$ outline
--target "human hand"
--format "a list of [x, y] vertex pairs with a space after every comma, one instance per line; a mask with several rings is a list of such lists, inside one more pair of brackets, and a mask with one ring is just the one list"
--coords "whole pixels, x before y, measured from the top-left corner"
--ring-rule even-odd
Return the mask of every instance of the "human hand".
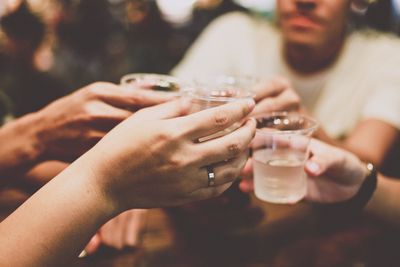
[[133, 248], [139, 246], [141, 241], [140, 238], [141, 232], [145, 225], [145, 221], [147, 210], [135, 209], [133, 210], [129, 210], [122, 213], [116, 217], [112, 219], [102, 226], [96, 234], [90, 241], [86, 247], [85, 252], [89, 255], [94, 254], [102, 244], [119, 250], [126, 248]]
[[314, 139], [310, 143], [310, 150], [311, 156], [305, 165], [305, 170], [308, 175], [308, 190], [306, 199], [313, 202], [322, 203], [332, 203], [345, 201], [353, 197], [358, 191], [367, 175], [368, 171], [365, 164], [353, 154], [347, 151], [329, 145]]
[[266, 81], [261, 82], [254, 87], [256, 106], [252, 114], [254, 116], [267, 113], [282, 111], [299, 111], [301, 102], [300, 98], [293, 88], [289, 81], [285, 79], [280, 77], [276, 77], [276, 78]]
[[[364, 163], [359, 160], [356, 156], [349, 152], [324, 143], [316, 139], [312, 139], [309, 146], [311, 157], [305, 162], [305, 171], [308, 176], [308, 180], [306, 200], [318, 203], [333, 203], [345, 201], [354, 196], [358, 191], [364, 180], [367, 175], [368, 171]], [[252, 161], [250, 158], [242, 172], [242, 176], [248, 178], [241, 180], [240, 189], [245, 192], [252, 192], [254, 189], [252, 177], [253, 176]]]
[[[98, 186], [105, 200], [115, 205], [120, 211], [133, 208], [144, 208], [174, 206], [198, 200], [214, 197], [225, 191], [239, 175], [247, 159], [247, 148], [255, 133], [255, 120], [249, 119], [241, 127], [225, 136], [199, 143], [198, 139], [218, 132], [244, 119], [254, 109], [254, 101], [250, 100], [239, 101], [182, 117], [178, 117], [187, 113], [189, 109], [189, 103], [182, 99], [139, 111], [116, 127], [108, 134], [90, 151], [82, 159], [94, 175], [90, 176], [94, 179], [90, 183]], [[214, 186], [208, 186], [206, 166], [213, 166], [216, 178]]]
[[35, 136], [37, 140], [36, 145], [40, 151], [40, 153], [45, 160], [51, 160], [72, 161], [92, 147], [96, 143], [111, 129], [139, 109], [161, 103], [172, 99], [171, 95], [154, 91], [121, 87], [110, 83], [105, 83], [99, 82], [87, 86], [75, 92], [52, 103], [36, 113]]

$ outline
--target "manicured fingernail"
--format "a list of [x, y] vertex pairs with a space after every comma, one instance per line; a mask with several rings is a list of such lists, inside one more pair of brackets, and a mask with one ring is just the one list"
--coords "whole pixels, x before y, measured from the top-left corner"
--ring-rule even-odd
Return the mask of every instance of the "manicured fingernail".
[[87, 250], [83, 250], [79, 255], [78, 257], [81, 258], [83, 258], [87, 256], [89, 254], [85, 251]]
[[318, 173], [320, 171], [320, 167], [317, 163], [313, 162], [308, 162], [307, 164], [307, 168], [313, 173]]
[[249, 99], [248, 101], [247, 99], [248, 106], [251, 111], [255, 106], [255, 102], [254, 99]]

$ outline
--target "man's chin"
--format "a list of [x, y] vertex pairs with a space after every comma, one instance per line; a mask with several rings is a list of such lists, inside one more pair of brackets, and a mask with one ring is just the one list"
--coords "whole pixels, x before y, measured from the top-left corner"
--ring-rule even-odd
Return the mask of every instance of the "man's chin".
[[315, 37], [315, 35], [313, 34], [307, 33], [303, 33], [295, 32], [297, 33], [290, 34], [285, 36], [285, 42], [294, 45], [299, 46], [310, 47], [314, 47], [319, 45], [319, 38]]

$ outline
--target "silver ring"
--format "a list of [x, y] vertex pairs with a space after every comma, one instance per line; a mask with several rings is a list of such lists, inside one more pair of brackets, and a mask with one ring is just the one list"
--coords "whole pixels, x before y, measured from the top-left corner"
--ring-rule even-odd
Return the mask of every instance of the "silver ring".
[[213, 168], [210, 166], [206, 166], [206, 168], [208, 176], [208, 186], [211, 187], [215, 185], [215, 174]]

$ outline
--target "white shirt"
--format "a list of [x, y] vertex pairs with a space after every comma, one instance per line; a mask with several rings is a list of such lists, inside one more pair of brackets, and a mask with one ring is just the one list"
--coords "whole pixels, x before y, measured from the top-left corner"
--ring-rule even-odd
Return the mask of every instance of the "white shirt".
[[235, 12], [218, 18], [204, 31], [196, 42], [188, 51], [181, 63], [173, 70], [173, 74], [185, 78], [193, 78], [200, 75], [248, 75], [260, 78], [268, 78], [279, 75], [289, 78], [302, 99], [304, 105], [320, 122], [327, 132], [334, 137], [344, 136], [350, 132], [360, 120], [370, 118], [380, 119], [400, 129], [400, 41], [394, 37], [374, 32], [354, 32], [349, 35], [336, 63], [324, 72], [309, 76], [303, 76], [295, 73], [289, 69], [283, 59], [281, 40], [279, 30], [268, 22], [242, 13]]

